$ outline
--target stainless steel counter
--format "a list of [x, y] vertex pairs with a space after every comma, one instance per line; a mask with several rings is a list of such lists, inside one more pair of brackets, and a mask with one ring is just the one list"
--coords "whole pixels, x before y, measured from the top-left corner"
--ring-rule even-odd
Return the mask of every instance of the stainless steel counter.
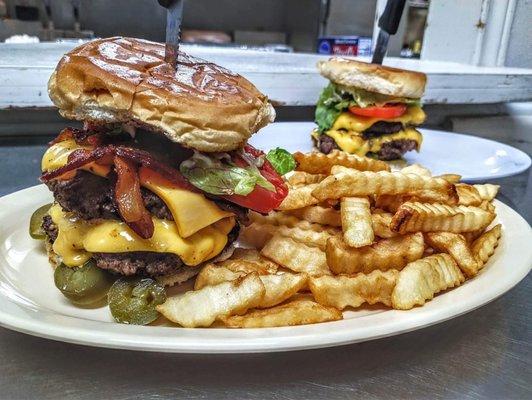
[[[351, 399], [401, 398], [532, 399], [532, 324], [530, 299], [532, 295], [532, 279], [530, 275], [516, 287], [505, 295], [480, 309], [436, 326], [390, 338], [335, 348], [289, 353], [254, 355], [178, 355], [132, 352], [92, 348], [40, 339], [0, 328], [0, 399], [84, 399], [91, 400], [103, 398], [124, 399], [208, 398], [221, 399]], [[39, 173], [39, 164], [44, 145], [26, 142], [0, 143], [0, 194], [5, 194], [35, 184]], [[515, 208], [531, 223], [532, 219], [532, 173], [528, 171], [517, 176], [496, 181], [502, 188], [499, 199]], [[532, 140], [516, 142], [502, 136], [499, 140], [516, 145], [529, 153]]]

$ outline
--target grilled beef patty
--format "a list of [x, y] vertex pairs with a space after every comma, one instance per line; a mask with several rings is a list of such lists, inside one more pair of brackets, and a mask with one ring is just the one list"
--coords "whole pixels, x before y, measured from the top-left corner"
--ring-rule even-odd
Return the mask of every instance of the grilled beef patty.
[[[103, 178], [85, 171], [78, 170], [74, 178], [67, 180], [53, 180], [46, 183], [49, 189], [53, 192], [54, 198], [61, 206], [65, 210], [73, 213], [80, 218], [85, 220], [100, 219], [120, 219], [117, 207], [113, 199], [113, 190], [109, 179]], [[157, 218], [164, 219], [173, 220], [172, 214], [164, 202], [156, 195], [147, 189], [141, 188], [142, 196], [146, 207], [149, 212]]]
[[[113, 198], [113, 192], [110, 180], [79, 169], [74, 178], [67, 180], [54, 180], [47, 182], [47, 186], [53, 193], [55, 201], [59, 203], [64, 210], [71, 212], [83, 220], [101, 219], [112, 219], [119, 220], [120, 216]], [[161, 219], [174, 220], [171, 212], [162, 199], [152, 192], [144, 188], [140, 188], [146, 209], [155, 217]], [[222, 209], [234, 213], [241, 224], [248, 224], [247, 209], [237, 205], [205, 194]]]
[[376, 153], [377, 157], [381, 160], [392, 160], [400, 158], [404, 154], [409, 151], [417, 149], [417, 143], [415, 140], [407, 139], [401, 139], [383, 143], [380, 151]]
[[322, 153], [327, 154], [334, 150], [339, 149], [339, 147], [336, 143], [334, 139], [329, 136], [323, 134], [319, 136], [319, 137], [317, 145], [318, 148]]
[[400, 122], [396, 122], [378, 121], [369, 127], [369, 128], [362, 132], [362, 136], [364, 139], [368, 139], [388, 134], [392, 134], [401, 131], [403, 128], [403, 124]]

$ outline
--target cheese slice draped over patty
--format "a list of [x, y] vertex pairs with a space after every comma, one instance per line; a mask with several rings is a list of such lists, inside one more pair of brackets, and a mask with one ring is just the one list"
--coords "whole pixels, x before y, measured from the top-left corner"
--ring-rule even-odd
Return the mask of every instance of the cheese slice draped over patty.
[[392, 134], [387, 134], [373, 138], [365, 139], [356, 133], [337, 130], [330, 130], [325, 132], [324, 134], [333, 138], [340, 149], [348, 153], [357, 155], [364, 156], [369, 152], [377, 152], [381, 150], [383, 144], [389, 142], [397, 140], [414, 140], [417, 144], [417, 148], [421, 147], [422, 139], [422, 134], [413, 128], [407, 128]]
[[363, 132], [379, 121], [392, 122], [401, 122], [404, 126], [411, 125], [421, 125], [425, 120], [426, 116], [423, 110], [418, 106], [410, 106], [402, 116], [395, 118], [386, 119], [382, 118], [378, 118], [359, 116], [346, 111], [341, 113], [337, 118], [330, 130], [343, 130], [355, 132]]
[[101, 220], [97, 222], [89, 222], [77, 218], [71, 213], [65, 212], [58, 204], [54, 204], [49, 210], [49, 214], [58, 230], [58, 235], [53, 244], [53, 251], [60, 256], [66, 265], [72, 267], [80, 266], [91, 258], [91, 253], [119, 253], [144, 251], [162, 253], [171, 253], [177, 255], [186, 265], [195, 266], [216, 256], [224, 249], [228, 240], [228, 234], [235, 225], [234, 217], [226, 218], [206, 227], [186, 238], [181, 237], [178, 231], [176, 222], [153, 218], [154, 228], [154, 235], [148, 239], [144, 239], [135, 234], [124, 222], [112, 220]]
[[[185, 189], [165, 187], [149, 181], [142, 185], [160, 197], [170, 210], [174, 219], [179, 235], [183, 238], [187, 238], [206, 227], [210, 226], [216, 222], [233, 216], [233, 213], [220, 209], [215, 203], [207, 199], [203, 194], [191, 192]], [[49, 147], [43, 156], [41, 165], [42, 171], [47, 171], [54, 170], [66, 164], [70, 153], [79, 148], [87, 148], [76, 144], [74, 140], [71, 139], [59, 142]], [[107, 174], [102, 172], [102, 168], [96, 168], [89, 167], [84, 170], [86, 170], [100, 176]]]

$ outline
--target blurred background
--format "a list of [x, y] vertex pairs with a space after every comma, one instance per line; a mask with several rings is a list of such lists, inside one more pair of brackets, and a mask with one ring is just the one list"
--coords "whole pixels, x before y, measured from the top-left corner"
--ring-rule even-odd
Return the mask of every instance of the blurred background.
[[[195, 0], [185, 2], [183, 41], [188, 42], [290, 52], [318, 52], [323, 54], [370, 55], [377, 0]], [[135, 36], [160, 41], [164, 40], [165, 11], [153, 0], [0, 0], [0, 41], [14, 42], [33, 41], [60, 41], [119, 35]], [[430, 0], [409, 0], [407, 5], [401, 28], [390, 48], [389, 55], [415, 58], [420, 56]]]

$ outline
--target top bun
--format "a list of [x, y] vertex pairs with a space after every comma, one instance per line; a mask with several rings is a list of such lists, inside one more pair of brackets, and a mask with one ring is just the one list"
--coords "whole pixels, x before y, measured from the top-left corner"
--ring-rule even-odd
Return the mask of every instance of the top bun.
[[320, 61], [317, 65], [321, 75], [327, 78], [336, 84], [348, 87], [359, 88], [372, 92], [398, 97], [421, 98], [424, 93], [426, 81], [426, 75], [422, 73], [382, 66], [382, 65], [366, 63], [344, 58], [333, 57], [326, 61]]
[[49, 96], [64, 117], [79, 120], [112, 123], [116, 122], [125, 123], [131, 122], [152, 130], [164, 133], [169, 139], [187, 147], [206, 152], [221, 152], [233, 150], [242, 146], [251, 135], [274, 119], [276, 113], [265, 95], [259, 92], [256, 87], [243, 77], [217, 65], [180, 52], [177, 72], [164, 62], [165, 48], [163, 44], [132, 38], [113, 37], [91, 41], [74, 49], [62, 57], [48, 83]]

